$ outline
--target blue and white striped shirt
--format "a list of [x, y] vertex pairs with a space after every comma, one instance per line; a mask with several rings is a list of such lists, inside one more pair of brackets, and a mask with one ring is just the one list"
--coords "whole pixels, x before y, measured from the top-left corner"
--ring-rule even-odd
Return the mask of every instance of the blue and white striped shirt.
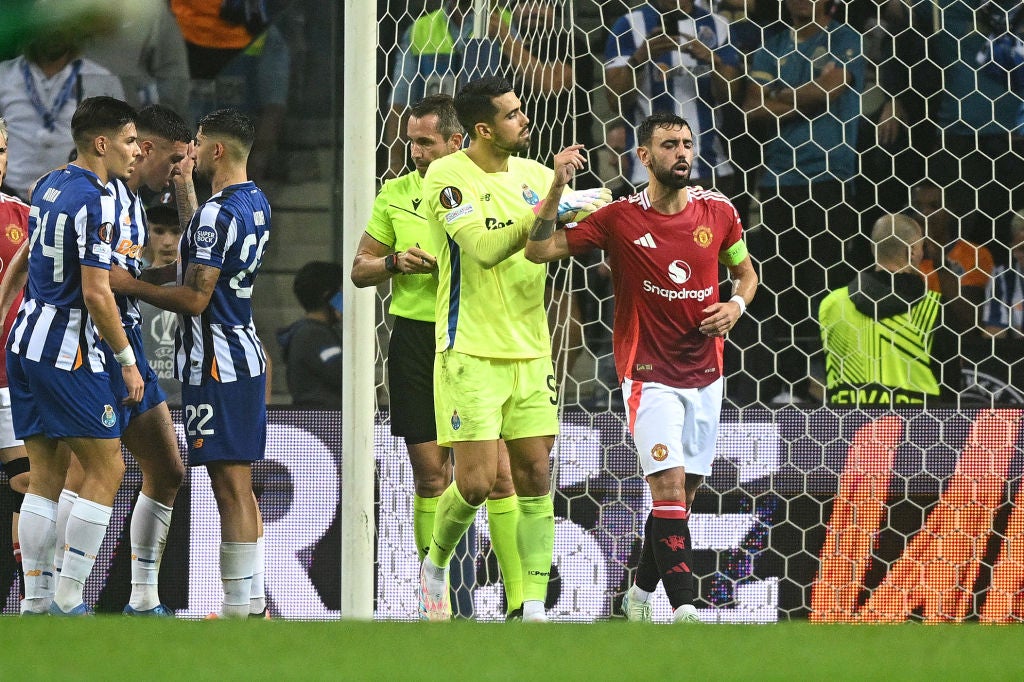
[[[108, 186], [114, 194], [115, 200], [116, 221], [113, 229], [111, 242], [112, 248], [111, 261], [128, 271], [136, 278], [140, 276], [142, 268], [141, 251], [146, 242], [148, 228], [142, 202], [128, 187], [122, 180], [114, 179]], [[119, 294], [115, 295], [123, 326], [127, 329], [141, 324], [142, 318], [137, 299]]]
[[227, 187], [204, 203], [193, 217], [179, 245], [179, 285], [190, 263], [214, 267], [221, 271], [208, 307], [198, 316], [179, 315], [175, 341], [175, 377], [190, 385], [200, 385], [209, 379], [225, 383], [248, 377], [258, 377], [266, 372], [266, 357], [252, 318], [251, 295], [270, 233], [270, 207], [263, 192], [250, 181]]
[[25, 297], [8, 341], [10, 351], [31, 360], [69, 371], [86, 365], [92, 372], [104, 372], [104, 355], [98, 347], [99, 335], [86, 307], [82, 290], [81, 266], [110, 269], [112, 228], [115, 214], [115, 201], [112, 193], [93, 172], [69, 164], [66, 169], [53, 171], [39, 182], [34, 191], [29, 220], [29, 237], [28, 278]]

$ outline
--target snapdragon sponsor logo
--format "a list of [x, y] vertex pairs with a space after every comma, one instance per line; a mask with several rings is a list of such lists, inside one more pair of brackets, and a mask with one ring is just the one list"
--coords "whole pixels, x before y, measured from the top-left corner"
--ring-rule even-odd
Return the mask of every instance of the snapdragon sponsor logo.
[[693, 299], [702, 302], [713, 294], [713, 287], [709, 286], [703, 289], [697, 290], [688, 289], [680, 290], [671, 290], [660, 287], [646, 279], [643, 284], [645, 292], [653, 293], [669, 300], [684, 300]]
[[[653, 293], [669, 300], [686, 300], [690, 299], [702, 302], [713, 294], [713, 286], [698, 290], [690, 289], [677, 290], [664, 288], [648, 280], [644, 280], [643, 285], [645, 292]], [[680, 260], [676, 260], [668, 265], [668, 275], [670, 280], [677, 284], [684, 284], [690, 280], [693, 271], [687, 262]]]

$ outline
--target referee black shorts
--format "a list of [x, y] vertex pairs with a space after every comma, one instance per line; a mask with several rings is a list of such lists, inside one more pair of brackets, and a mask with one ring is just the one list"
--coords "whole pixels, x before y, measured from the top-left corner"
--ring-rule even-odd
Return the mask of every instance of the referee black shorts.
[[436, 426], [434, 412], [433, 381], [433, 369], [435, 354], [434, 323], [396, 317], [389, 345], [389, 385], [392, 435], [404, 438], [408, 444], [417, 444], [436, 440]]

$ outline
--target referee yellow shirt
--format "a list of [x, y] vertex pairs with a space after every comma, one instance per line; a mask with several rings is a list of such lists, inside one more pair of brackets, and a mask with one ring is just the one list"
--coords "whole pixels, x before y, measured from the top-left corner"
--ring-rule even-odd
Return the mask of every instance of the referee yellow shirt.
[[[377, 241], [398, 251], [404, 251], [415, 245], [437, 257], [439, 250], [427, 226], [426, 209], [422, 201], [423, 178], [415, 171], [384, 183], [374, 203], [370, 220], [365, 229], [366, 233]], [[392, 300], [389, 310], [392, 315], [414, 320], [430, 322], [434, 321], [437, 284], [436, 274], [418, 274], [414, 275], [397, 275], [391, 279], [392, 287]]]

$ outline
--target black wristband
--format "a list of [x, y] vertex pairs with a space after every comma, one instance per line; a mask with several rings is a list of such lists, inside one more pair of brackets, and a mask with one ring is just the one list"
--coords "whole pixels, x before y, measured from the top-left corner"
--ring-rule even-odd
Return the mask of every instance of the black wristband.
[[394, 274], [399, 272], [398, 265], [398, 253], [391, 253], [384, 257], [384, 267], [387, 272]]

